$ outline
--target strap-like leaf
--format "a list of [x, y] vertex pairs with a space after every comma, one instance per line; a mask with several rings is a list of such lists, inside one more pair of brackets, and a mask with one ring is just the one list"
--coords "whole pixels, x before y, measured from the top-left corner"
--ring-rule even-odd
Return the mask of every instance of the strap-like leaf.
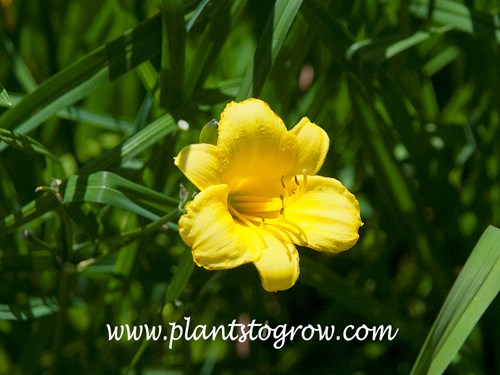
[[165, 195], [128, 180], [120, 176], [110, 172], [97, 172], [87, 176], [73, 176], [68, 179], [63, 186], [63, 203], [67, 204], [75, 202], [90, 202], [113, 205], [135, 213], [153, 220], [157, 220], [160, 216], [154, 212], [160, 209], [177, 205], [178, 201]]
[[253, 63], [249, 64], [236, 99], [239, 101], [251, 96], [258, 96], [261, 90], [268, 73], [274, 63], [292, 23], [295, 18], [302, 3], [302, 0], [277, 0], [274, 7], [274, 11], [270, 15], [268, 19], [264, 30], [255, 51]]
[[[123, 163], [135, 157], [142, 152], [148, 149], [155, 143], [162, 139], [176, 130], [177, 126], [170, 114], [161, 117], [119, 145], [83, 167], [79, 172], [80, 175], [87, 175], [99, 170], [109, 169], [119, 163]], [[9, 233], [37, 217], [41, 217], [45, 213], [53, 209], [56, 202], [54, 194], [46, 194], [26, 204], [22, 209], [20, 213], [12, 214], [0, 219], [0, 234], [5, 234]]]
[[422, 18], [429, 18], [433, 21], [440, 24], [447, 24], [452, 26], [457, 29], [470, 33], [475, 33], [483, 37], [495, 39], [497, 43], [500, 43], [500, 14], [490, 14], [471, 10], [465, 5], [453, 0], [413, 0], [409, 10], [416, 16]]
[[13, 147], [20, 150], [31, 154], [47, 156], [57, 161], [57, 158], [38, 141], [28, 136], [22, 134], [18, 134], [5, 129], [0, 129], [0, 140]]
[[9, 107], [12, 103], [11, 102], [8, 94], [2, 83], [0, 81], [0, 104], [8, 105]]
[[479, 240], [453, 286], [438, 315], [430, 331], [411, 372], [412, 375], [439, 375], [444, 372], [484, 312], [495, 298], [500, 290], [500, 229], [489, 226]]
[[[145, 61], [157, 55], [160, 49], [161, 27], [159, 16], [155, 16], [109, 43], [101, 47], [50, 78], [42, 84], [34, 91], [28, 95], [15, 107], [5, 112], [0, 118], [0, 128], [11, 129], [15, 127], [17, 132], [23, 134], [28, 133], [50, 117], [55, 115], [62, 109], [87, 96], [97, 88], [129, 71]], [[4, 148], [0, 144], [0, 151]]]
[[0, 304], [0, 319], [13, 320], [25, 320], [37, 318], [56, 313], [59, 309], [57, 302], [54, 298], [47, 298], [33, 297], [25, 304], [12, 304], [8, 305], [4, 304]]

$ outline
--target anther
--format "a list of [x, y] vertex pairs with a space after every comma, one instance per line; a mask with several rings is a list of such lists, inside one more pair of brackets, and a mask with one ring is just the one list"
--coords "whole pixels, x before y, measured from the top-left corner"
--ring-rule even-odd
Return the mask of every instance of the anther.
[[300, 184], [296, 175], [294, 177], [295, 182], [297, 186], [300, 186]]
[[282, 194], [280, 194], [281, 204], [282, 202], [282, 207], [281, 207], [279, 212], [282, 217], [284, 218], [284, 213], [285, 207], [284, 198]]
[[283, 188], [285, 189], [286, 187], [284, 183], [284, 175], [282, 175], [281, 178], [281, 183]]

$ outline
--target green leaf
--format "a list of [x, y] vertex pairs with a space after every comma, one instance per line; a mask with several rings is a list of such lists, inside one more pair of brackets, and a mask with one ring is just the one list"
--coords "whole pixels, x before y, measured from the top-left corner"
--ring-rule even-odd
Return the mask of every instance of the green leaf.
[[26, 92], [30, 92], [35, 90], [37, 86], [36, 82], [21, 56], [20, 56], [11, 40], [7, 38], [0, 28], [0, 39], [4, 47], [11, 59], [13, 63], [13, 71], [15, 76], [22, 87]]
[[500, 289], [500, 229], [489, 226], [483, 234], [469, 257], [446, 299], [422, 347], [410, 375], [439, 375], [444, 372], [459, 350], [482, 315], [497, 295]]
[[436, 73], [443, 69], [444, 67], [453, 62], [459, 57], [461, 52], [459, 48], [455, 46], [448, 46], [440, 51], [437, 55], [430, 60], [423, 66], [422, 71], [427, 77], [432, 77]]
[[0, 319], [9, 320], [27, 320], [42, 317], [56, 313], [59, 309], [57, 302], [54, 298], [48, 298], [32, 297], [24, 304], [0, 304]]
[[343, 58], [347, 49], [353, 43], [354, 39], [348, 32], [345, 26], [341, 24], [332, 12], [322, 6], [325, 4], [316, 0], [314, 1], [306, 1], [301, 10], [312, 30], [314, 30], [320, 40], [334, 52], [334, 59], [343, 62]]
[[246, 71], [239, 91], [236, 100], [240, 101], [251, 96], [258, 97], [269, 71], [275, 61], [287, 34], [295, 18], [302, 3], [302, 0], [277, 0], [274, 6], [274, 11], [270, 14], [263, 32], [255, 51], [253, 62], [249, 64]]
[[177, 124], [171, 114], [167, 113], [157, 119], [125, 141], [102, 155], [98, 158], [88, 163], [80, 169], [79, 174], [87, 174], [99, 170], [107, 169], [120, 163], [120, 165], [153, 146], [157, 142], [178, 129]]
[[[394, 155], [390, 152], [396, 143], [391, 133], [386, 130], [391, 128], [390, 121], [384, 128], [385, 118], [376, 111], [377, 105], [374, 100], [374, 93], [365, 89], [359, 81], [353, 79], [350, 81], [351, 87], [352, 102], [355, 108], [354, 112], [357, 117], [357, 122], [360, 127], [360, 133], [367, 135], [362, 138], [363, 148], [367, 158], [373, 162], [373, 166], [377, 174], [381, 191], [388, 192], [392, 209], [394, 209], [394, 215], [405, 222], [408, 228], [408, 234], [412, 236], [419, 250], [419, 254], [423, 262], [431, 271], [436, 280], [437, 290], [444, 293], [444, 280], [445, 276], [440, 264], [433, 260], [429, 237], [421, 235], [426, 232], [426, 224], [419, 215], [414, 214], [420, 210], [419, 201], [419, 195], [402, 169], [402, 165], [396, 161]], [[390, 103], [392, 99], [388, 97], [384, 99]], [[400, 115], [406, 111], [399, 110]], [[403, 104], [395, 102], [399, 107]]]
[[121, 246], [119, 251], [118, 256], [114, 265], [113, 272], [114, 275], [118, 275], [122, 277], [128, 277], [130, 274], [136, 262], [137, 255], [139, 250], [139, 248], [136, 243], [132, 243], [124, 246]]
[[[58, 118], [65, 119], [77, 122], [83, 122], [100, 128], [106, 130], [119, 132], [129, 134], [134, 130], [134, 124], [132, 121], [120, 118], [114, 117], [111, 115], [103, 113], [99, 113], [75, 106], [69, 106], [59, 111], [56, 115]], [[11, 94], [10, 97], [11, 104], [15, 106], [23, 100], [24, 96], [16, 94]]]
[[392, 35], [373, 39], [365, 40], [352, 44], [346, 52], [346, 59], [349, 61], [358, 60], [364, 62], [369, 62], [373, 64], [379, 64], [419, 44], [428, 40], [435, 35], [441, 35], [452, 29], [448, 25], [440, 28], [433, 28], [428, 31], [418, 31], [409, 36], [404, 36]]
[[46, 213], [53, 209], [57, 201], [54, 195], [47, 193], [31, 201], [22, 207], [21, 211], [4, 217], [0, 219], [0, 235], [4, 235], [10, 233], [16, 229], [37, 218], [41, 218]]
[[[155, 143], [178, 129], [177, 125], [170, 114], [166, 114], [153, 122], [145, 128], [128, 139], [121, 144], [105, 153], [98, 158], [91, 162], [86, 164], [79, 172], [80, 175], [87, 175], [99, 170], [107, 169], [119, 163], [125, 163], [151, 147]], [[9, 215], [0, 219], [0, 234], [7, 234], [31, 221], [53, 209], [57, 201], [54, 194], [48, 193], [26, 204], [19, 213]]]
[[160, 218], [154, 211], [158, 211], [158, 207], [171, 207], [177, 205], [178, 201], [165, 195], [128, 180], [120, 176], [113, 173], [104, 171], [105, 172], [97, 172], [87, 176], [82, 175], [73, 176], [67, 179], [62, 188], [63, 203], [67, 204], [75, 202], [89, 202], [105, 204], [109, 204], [140, 215], [152, 220], [156, 220]]
[[168, 286], [166, 293], [166, 298], [165, 303], [171, 303], [179, 298], [187, 283], [194, 269], [195, 264], [192, 257], [191, 250], [187, 247], [181, 257], [180, 261], [172, 280]]
[[[210, 70], [211, 65], [210, 61], [214, 60], [219, 53], [228, 35], [230, 26], [228, 22], [210, 22], [202, 35], [199, 44], [202, 48], [196, 49], [195, 56], [191, 60], [189, 65], [187, 66], [188, 74], [186, 74], [185, 92], [187, 98], [191, 98], [197, 90], [200, 90]], [[215, 12], [210, 16], [216, 19], [223, 19], [229, 12], [230, 2], [226, 0], [217, 2]], [[200, 6], [204, 6], [203, 1]]]
[[410, 321], [399, 313], [394, 309], [370, 295], [319, 263], [314, 261], [307, 256], [301, 254], [300, 264], [301, 268], [301, 273], [299, 281], [313, 288], [325, 296], [332, 299], [337, 304], [358, 317], [363, 319], [364, 323], [388, 324], [392, 325], [394, 329], [399, 328], [401, 334], [405, 340], [414, 343], [421, 328], [416, 324]]
[[102, 46], [50, 78], [42, 84], [34, 91], [25, 97], [18, 105], [7, 111], [0, 118], [0, 128], [10, 129], [15, 127], [18, 133], [25, 134], [33, 130], [44, 121], [58, 113], [61, 109], [82, 99], [106, 83], [115, 79], [134, 68], [143, 62], [157, 55], [159, 51], [161, 32], [160, 16], [155, 16], [134, 28], [113, 41]]
[[410, 7], [410, 11], [416, 16], [422, 18], [426, 18], [430, 17], [431, 20], [439, 24], [448, 24], [459, 30], [480, 35], [480, 36], [493, 39], [500, 44], [500, 15], [474, 11], [470, 9], [465, 5], [452, 0], [413, 0]]
[[36, 155], [40, 155], [49, 157], [54, 160], [57, 160], [56, 156], [55, 156], [49, 151], [38, 141], [28, 136], [20, 134], [15, 133], [5, 129], [0, 129], [0, 140], [13, 147], [24, 152]]
[[170, 108], [179, 104], [182, 100], [183, 96], [185, 61], [186, 35], [186, 26], [184, 20], [184, 1], [180, 0], [162, 0], [162, 33], [161, 74], [160, 83], [161, 87], [160, 100], [161, 105], [166, 108]]
[[399, 166], [389, 151], [390, 147], [385, 134], [380, 128], [380, 122], [375, 113], [372, 109], [374, 105], [370, 105], [364, 97], [358, 93], [353, 93], [353, 103], [356, 109], [356, 113], [359, 117], [359, 121], [363, 134], [369, 135], [364, 143], [366, 147], [366, 152], [371, 155], [370, 159], [374, 160], [375, 166], [381, 174], [379, 178], [384, 178], [386, 187], [391, 190], [391, 196], [395, 199], [394, 203], [398, 208], [400, 212], [408, 214], [415, 212], [415, 203], [413, 199], [413, 195], [409, 185]]
[[0, 81], [0, 104], [11, 106], [12, 104], [11, 102], [8, 94], [2, 83]]

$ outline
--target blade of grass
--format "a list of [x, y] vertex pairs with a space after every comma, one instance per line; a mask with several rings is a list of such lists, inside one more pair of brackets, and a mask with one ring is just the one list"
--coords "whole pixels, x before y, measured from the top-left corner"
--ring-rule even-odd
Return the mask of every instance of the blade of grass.
[[7, 91], [4, 87], [1, 81], [0, 82], [0, 105], [4, 105], [11, 106], [12, 104]]
[[298, 281], [310, 286], [327, 297], [332, 299], [337, 304], [369, 323], [379, 324], [383, 322], [397, 328], [405, 340], [413, 344], [417, 345], [418, 332], [421, 332], [421, 327], [402, 316], [394, 309], [380, 301], [353, 285], [343, 278], [317, 262], [302, 254], [301, 257], [301, 274]]
[[500, 229], [490, 226], [485, 231], [474, 248], [448, 295], [423, 345], [411, 371], [411, 375], [438, 375], [444, 372], [459, 350], [482, 315], [497, 295], [500, 289]]
[[136, 262], [137, 255], [139, 250], [139, 246], [134, 243], [130, 243], [120, 247], [114, 266], [113, 271], [114, 275], [118, 275], [123, 278], [129, 277]]
[[8, 305], [4, 304], [0, 304], [0, 319], [9, 320], [27, 320], [41, 317], [56, 313], [59, 309], [57, 302], [54, 298], [50, 298], [30, 297], [26, 304], [12, 304]]
[[194, 269], [195, 264], [192, 257], [191, 250], [188, 248], [186, 248], [183, 253], [180, 260], [175, 273], [170, 283], [167, 288], [166, 297], [165, 304], [173, 302], [179, 298], [191, 275]]
[[35, 90], [37, 86], [36, 82], [24, 61], [18, 53], [12, 41], [5, 36], [0, 28], [0, 39], [5, 49], [10, 56], [13, 62], [13, 68], [14, 74], [18, 81], [26, 92], [31, 92]]
[[22, 151], [28, 153], [36, 155], [40, 155], [49, 157], [54, 160], [58, 159], [38, 141], [28, 136], [20, 134], [15, 133], [5, 129], [0, 129], [0, 140], [1, 140], [10, 146]]
[[44, 215], [53, 209], [57, 201], [54, 194], [47, 193], [24, 205], [20, 211], [21, 212], [16, 212], [0, 219], [0, 235], [5, 235], [12, 232], [18, 228], [37, 218], [43, 218]]
[[386, 60], [388, 60], [397, 55], [428, 40], [435, 35], [441, 35], [451, 30], [451, 26], [447, 25], [439, 28], [432, 28], [427, 31], [418, 31], [408, 36], [401, 36], [395, 35], [360, 41], [351, 45], [346, 52], [346, 57], [347, 61], [352, 61], [356, 59], [363, 62], [367, 61], [373, 64], [379, 64]]
[[[85, 97], [102, 85], [120, 76], [158, 54], [160, 41], [160, 16], [156, 16], [126, 32], [120, 37], [102, 46], [52, 77], [39, 86], [36, 90], [25, 97], [18, 105], [7, 111], [0, 118], [0, 127], [10, 129], [15, 127], [17, 132], [24, 134], [34, 129], [44, 121], [53, 116], [63, 108]], [[0, 145], [0, 151], [5, 148]]]
[[119, 145], [105, 153], [98, 158], [88, 163], [80, 169], [79, 174], [87, 174], [99, 170], [108, 169], [118, 163], [122, 164], [144, 151], [148, 149], [157, 142], [178, 129], [177, 124], [170, 113], [168, 113], [160, 117]]
[[431, 77], [445, 67], [453, 62], [459, 57], [461, 52], [459, 48], [455, 46], [448, 46], [440, 51], [437, 55], [430, 60], [423, 66], [422, 71], [427, 77]]
[[[58, 118], [65, 119], [77, 122], [84, 122], [98, 127], [102, 129], [128, 134], [132, 132], [134, 128], [134, 123], [129, 120], [114, 117], [103, 113], [99, 113], [75, 106], [69, 106], [59, 111], [56, 115]], [[15, 106], [23, 100], [23, 95], [11, 94], [10, 97], [11, 104]]]
[[[355, 112], [360, 116], [360, 123], [363, 128], [363, 134], [370, 134], [365, 143], [367, 152], [375, 156], [375, 159], [380, 165], [379, 171], [384, 175], [388, 184], [387, 187], [392, 191], [392, 195], [395, 199], [395, 203], [401, 212], [407, 214], [415, 212], [416, 207], [408, 183], [405, 179], [404, 175], [391, 155], [388, 151], [390, 148], [386, 143], [384, 135], [378, 127], [376, 116], [371, 109], [375, 106], [370, 106], [361, 93], [352, 93], [353, 104], [357, 108]], [[359, 90], [363, 90], [358, 87]]]
[[344, 56], [349, 46], [353, 44], [354, 39], [347, 30], [334, 16], [329, 10], [324, 8], [322, 3], [316, 0], [314, 1], [307, 1], [301, 9], [301, 13], [304, 15], [312, 30], [315, 30], [318, 37], [327, 46], [332, 50], [334, 59], [338, 62], [344, 62]]
[[500, 44], [500, 15], [474, 11], [470, 9], [465, 5], [455, 1], [447, 0], [413, 0], [410, 6], [410, 12], [420, 18], [429, 18], [433, 21], [439, 24], [447, 24], [451, 25], [457, 29], [463, 31], [470, 33], [476, 33], [480, 36], [493, 39]]
[[186, 37], [186, 26], [184, 20], [184, 1], [180, 0], [162, 0], [162, 43], [160, 85], [161, 89], [160, 96], [160, 102], [163, 107], [167, 108], [171, 108], [176, 106], [182, 102], [184, 81]]
[[295, 18], [302, 3], [302, 0], [294, 0], [290, 1], [284, 0], [277, 0], [274, 6], [274, 11], [270, 14], [263, 32], [255, 51], [253, 62], [249, 64], [246, 71], [239, 91], [236, 100], [240, 101], [251, 96], [258, 97], [269, 71], [275, 61], [287, 34]]
[[363, 140], [363, 149], [368, 159], [373, 161], [373, 165], [378, 174], [381, 185], [381, 191], [388, 192], [387, 198], [391, 203], [397, 216], [404, 219], [411, 235], [417, 245], [422, 262], [430, 269], [436, 280], [436, 291], [444, 295], [445, 291], [444, 287], [446, 278], [441, 267], [433, 258], [429, 241], [433, 237], [428, 234], [426, 223], [416, 213], [421, 211], [419, 195], [404, 173], [401, 166], [389, 151], [393, 149], [395, 143], [386, 130], [391, 124], [382, 127], [385, 121], [373, 108], [378, 107], [371, 100], [374, 95], [372, 91], [367, 91], [360, 82], [351, 76], [350, 83], [351, 96], [355, 115], [359, 116], [357, 123], [361, 126], [360, 133], [367, 135]]
[[[230, 22], [210, 22], [207, 26], [201, 37], [199, 44], [203, 48], [198, 48], [195, 53], [195, 56], [191, 59], [191, 63], [187, 67], [188, 73], [186, 77], [185, 93], [187, 98], [191, 98], [196, 90], [200, 89], [204, 82], [206, 77], [209, 73], [211, 64], [209, 62], [215, 58], [219, 53], [228, 35]], [[228, 14], [231, 3], [225, 0], [218, 3], [217, 7], [212, 16], [215, 19], [223, 19]]]
[[67, 179], [62, 187], [62, 191], [63, 203], [67, 204], [77, 202], [89, 202], [105, 204], [109, 204], [140, 215], [152, 220], [158, 220], [160, 216], [152, 211], [160, 207], [170, 207], [178, 205], [178, 200], [174, 199], [126, 179], [113, 173], [104, 171], [105, 172], [97, 172], [87, 176], [73, 176]]
[[138, 66], [135, 71], [139, 77], [144, 87], [148, 91], [154, 91], [158, 83], [158, 74], [156, 70], [150, 61], [146, 61]]
[[[164, 137], [178, 129], [177, 125], [170, 114], [166, 114], [153, 122], [145, 128], [114, 148], [93, 161], [86, 164], [79, 172], [80, 175], [90, 174], [96, 171], [110, 168], [117, 163], [123, 163], [135, 157], [139, 154], [148, 149], [155, 143]], [[57, 201], [54, 194], [48, 193], [26, 204], [21, 211], [15, 214], [11, 214], [0, 219], [0, 235], [9, 233], [31, 221], [37, 218], [43, 218], [46, 213], [53, 209]]]

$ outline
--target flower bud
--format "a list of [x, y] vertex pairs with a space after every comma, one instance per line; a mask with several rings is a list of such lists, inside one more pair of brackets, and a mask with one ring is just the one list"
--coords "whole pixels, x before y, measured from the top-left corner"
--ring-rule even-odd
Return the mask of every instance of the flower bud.
[[202, 129], [200, 134], [199, 141], [201, 143], [206, 143], [215, 145], [217, 144], [218, 136], [218, 123], [219, 122], [214, 119], [213, 119], [205, 125]]

